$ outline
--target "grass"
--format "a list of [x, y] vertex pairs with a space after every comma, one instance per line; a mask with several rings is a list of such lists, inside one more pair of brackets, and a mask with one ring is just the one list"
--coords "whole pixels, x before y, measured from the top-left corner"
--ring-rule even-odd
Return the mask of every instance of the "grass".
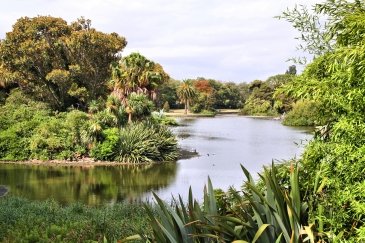
[[99, 207], [91, 207], [78, 203], [67, 206], [63, 206], [54, 201], [50, 200], [41, 202], [8, 196], [0, 198], [0, 242], [96, 242], [94, 241], [102, 242], [104, 237], [110, 242], [122, 239], [138, 233], [147, 233], [151, 231], [148, 221], [148, 217], [146, 211], [142, 205], [121, 203]]

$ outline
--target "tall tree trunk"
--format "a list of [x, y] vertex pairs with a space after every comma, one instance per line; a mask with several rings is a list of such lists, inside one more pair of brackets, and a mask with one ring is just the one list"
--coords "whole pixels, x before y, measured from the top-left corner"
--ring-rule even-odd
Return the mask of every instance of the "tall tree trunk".
[[188, 105], [188, 101], [186, 98], [184, 103], [185, 107], [185, 111], [184, 114], [187, 115]]
[[128, 113], [128, 123], [131, 124], [132, 122], [132, 112]]

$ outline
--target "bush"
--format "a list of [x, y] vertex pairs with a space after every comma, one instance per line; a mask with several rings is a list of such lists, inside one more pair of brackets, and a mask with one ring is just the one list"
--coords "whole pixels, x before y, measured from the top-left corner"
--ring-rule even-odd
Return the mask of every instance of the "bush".
[[216, 111], [208, 110], [203, 110], [199, 113], [201, 116], [210, 117], [214, 117], [217, 113]]
[[107, 129], [102, 132], [102, 134], [104, 138], [102, 142], [98, 142], [95, 147], [92, 148], [90, 152], [91, 157], [92, 157], [99, 160], [107, 160], [112, 161], [116, 160], [118, 154], [118, 150], [120, 145], [120, 133], [119, 129], [115, 128], [110, 128], [112, 129]]
[[152, 121], [158, 124], [164, 125], [177, 126], [178, 124], [178, 123], [175, 118], [166, 116], [162, 111], [158, 112], [153, 112], [151, 113]]
[[[106, 108], [101, 111], [96, 111], [91, 115], [74, 109], [68, 112], [53, 114], [44, 104], [32, 101], [18, 91], [9, 96], [4, 106], [0, 106], [0, 159], [14, 161], [31, 159], [50, 160], [54, 159], [69, 160], [76, 160], [88, 155], [96, 159], [137, 163], [141, 162], [162, 161], [174, 161], [177, 157], [177, 142], [174, 135], [164, 126], [159, 124], [171, 124], [176, 125], [176, 121], [163, 115], [153, 116], [152, 123], [133, 124], [121, 130], [119, 126], [123, 123], [121, 117], [125, 117], [124, 110], [115, 99], [109, 97]], [[153, 104], [143, 95], [131, 94], [129, 102], [133, 103], [133, 114], [138, 120], [150, 114]]]
[[256, 98], [254, 98], [250, 96], [250, 97], [246, 102], [244, 105], [244, 106], [240, 113], [243, 115], [248, 115], [267, 116], [271, 116], [276, 115], [276, 113], [272, 107], [269, 100], [263, 100]]
[[139, 119], [139, 120], [147, 116], [149, 116], [154, 108], [154, 104], [153, 103], [146, 95], [142, 94], [138, 94], [133, 92], [128, 97], [127, 101], [129, 109], [129, 112], [133, 114], [133, 118], [135, 119]]
[[67, 113], [61, 113], [56, 116], [48, 118], [38, 125], [30, 139], [30, 144], [31, 158], [44, 160], [57, 159], [68, 159], [72, 160], [77, 159], [86, 154], [86, 149], [82, 142], [81, 134], [83, 133], [86, 128], [85, 125], [88, 119], [87, 114], [83, 112], [74, 110]]
[[190, 107], [191, 112], [196, 113], [200, 113], [203, 109], [203, 107], [204, 109], [203, 104], [199, 103], [194, 104], [192, 107]]
[[318, 118], [319, 114], [318, 105], [314, 101], [306, 100], [300, 100], [293, 104], [293, 106], [292, 110], [288, 112], [288, 114], [284, 117], [283, 124], [289, 126], [312, 126], [319, 125], [318, 122]]
[[38, 102], [34, 102], [17, 90], [14, 90], [7, 99], [5, 105], [0, 106], [0, 160], [25, 160], [29, 158], [30, 154], [29, 143], [30, 145], [30, 139], [38, 125], [45, 121], [51, 113], [45, 104]]
[[150, 123], [140, 123], [136, 124], [132, 124], [122, 129], [120, 134], [121, 138], [121, 141], [118, 153], [119, 154], [117, 160], [123, 162], [132, 163], [136, 163], [158, 161], [172, 161], [176, 160], [178, 156], [177, 141], [175, 137], [167, 127], [159, 125], [154, 125]]

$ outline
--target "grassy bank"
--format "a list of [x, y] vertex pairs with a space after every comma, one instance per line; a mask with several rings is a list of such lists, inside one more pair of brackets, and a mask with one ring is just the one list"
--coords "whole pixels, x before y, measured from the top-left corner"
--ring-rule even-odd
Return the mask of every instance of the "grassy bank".
[[51, 200], [43, 202], [39, 202], [8, 196], [0, 197], [0, 242], [80, 242], [97, 241], [101, 242], [105, 236], [109, 241], [122, 239], [128, 236], [138, 233], [146, 233], [151, 230], [147, 220], [147, 215], [142, 205], [134, 204], [124, 204], [106, 205], [98, 208], [86, 206], [82, 204], [74, 204], [67, 206], [63, 206]]

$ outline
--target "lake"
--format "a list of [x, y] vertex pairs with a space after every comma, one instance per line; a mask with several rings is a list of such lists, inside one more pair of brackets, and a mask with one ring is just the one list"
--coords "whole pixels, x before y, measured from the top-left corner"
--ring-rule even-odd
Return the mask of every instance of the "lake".
[[225, 115], [212, 118], [179, 118], [180, 126], [172, 128], [179, 139], [179, 144], [182, 149], [196, 152], [200, 155], [189, 159], [181, 159], [174, 163], [155, 164], [142, 166], [87, 166], [83, 167], [61, 166], [55, 166], [51, 167], [7, 164], [0, 164], [0, 185], [6, 185], [9, 189], [9, 195], [20, 196], [34, 200], [45, 200], [51, 197], [63, 204], [67, 204], [79, 201], [91, 205], [97, 205], [124, 201], [133, 202], [144, 200], [151, 197], [151, 191], [155, 192], [166, 200], [171, 199], [171, 195], [181, 194], [185, 199], [188, 194], [188, 187], [192, 186], [194, 195], [198, 198], [202, 198], [203, 189], [209, 175], [215, 188], [221, 188], [225, 190], [232, 186], [239, 188], [242, 184], [244, 176], [239, 164], [245, 166], [257, 179], [257, 173], [261, 171], [264, 165], [269, 165], [273, 159], [280, 160], [298, 157], [303, 150], [303, 146], [312, 136], [306, 128], [297, 128], [282, 126], [279, 120], [257, 119], [233, 115]]

